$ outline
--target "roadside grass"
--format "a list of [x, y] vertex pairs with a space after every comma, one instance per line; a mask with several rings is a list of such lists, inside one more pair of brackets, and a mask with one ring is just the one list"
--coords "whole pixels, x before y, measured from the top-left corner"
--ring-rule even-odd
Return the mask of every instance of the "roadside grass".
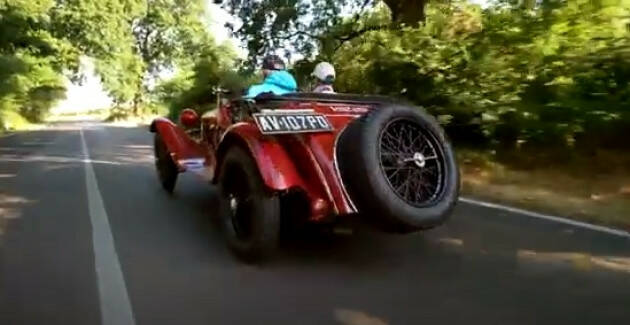
[[101, 121], [105, 119], [109, 114], [109, 109], [94, 109], [92, 110], [86, 110], [80, 111], [59, 113], [55, 113], [50, 115], [46, 118], [46, 122], [68, 122], [79, 121], [94, 120]]
[[130, 109], [115, 108], [111, 108], [108, 115], [102, 120], [109, 125], [120, 127], [135, 127], [150, 124], [154, 118], [166, 115], [168, 111], [165, 107], [157, 106], [150, 106], [148, 107], [143, 107], [138, 114], [133, 114]]
[[0, 111], [0, 134], [6, 131], [24, 131], [41, 129], [45, 125], [32, 123], [27, 120], [16, 112], [9, 110], [4, 111]]
[[106, 119], [104, 121], [107, 125], [111, 126], [122, 127], [133, 127], [149, 125], [153, 119], [161, 116], [162, 115], [149, 114], [139, 116], [133, 116], [127, 117], [123, 119], [118, 119], [114, 120]]
[[470, 197], [583, 221], [630, 230], [630, 153], [601, 151], [590, 157], [578, 157], [568, 162], [559, 164], [533, 164], [525, 169], [517, 163], [500, 162], [489, 152], [462, 149], [457, 151], [462, 175], [462, 194]]
[[129, 109], [113, 108], [104, 108], [102, 109], [86, 110], [74, 112], [68, 112], [52, 114], [45, 121], [50, 123], [59, 122], [88, 121], [97, 121], [102, 122], [108, 125], [122, 127], [132, 127], [149, 124], [155, 117], [162, 116], [154, 113], [132, 114]]

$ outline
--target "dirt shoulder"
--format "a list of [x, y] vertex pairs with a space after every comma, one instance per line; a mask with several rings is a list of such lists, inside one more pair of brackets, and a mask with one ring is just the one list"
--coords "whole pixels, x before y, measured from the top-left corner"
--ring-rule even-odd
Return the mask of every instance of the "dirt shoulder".
[[[548, 166], [542, 165], [536, 168], [520, 169], [512, 167], [508, 164], [497, 162], [487, 155], [479, 152], [464, 150], [458, 152], [462, 178], [462, 194], [470, 197], [540, 212], [627, 230], [630, 230], [630, 172], [626, 169], [629, 165], [624, 166], [626, 158], [607, 154], [598, 155], [598, 163], [586, 164], [584, 160], [562, 165]], [[602, 170], [601, 166], [609, 166]], [[601, 160], [611, 160], [606, 162]]]

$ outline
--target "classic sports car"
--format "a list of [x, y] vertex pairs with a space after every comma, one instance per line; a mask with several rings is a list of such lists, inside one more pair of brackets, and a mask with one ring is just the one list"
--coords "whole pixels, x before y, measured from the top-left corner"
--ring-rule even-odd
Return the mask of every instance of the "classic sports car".
[[420, 108], [396, 103], [388, 98], [351, 95], [300, 93], [252, 99], [240, 99], [227, 102], [217, 110], [199, 117], [195, 111], [188, 109], [181, 112], [179, 126], [165, 118], [156, 118], [149, 128], [155, 134], [155, 152], [157, 172], [162, 186], [169, 192], [173, 191], [179, 173], [190, 171], [198, 173], [218, 186], [221, 218], [228, 244], [238, 256], [249, 259], [258, 259], [269, 256], [277, 246], [282, 218], [312, 223], [331, 224], [352, 216], [368, 219], [385, 231], [407, 233], [428, 229], [443, 224], [459, 197], [459, 173], [452, 148], [436, 120]]

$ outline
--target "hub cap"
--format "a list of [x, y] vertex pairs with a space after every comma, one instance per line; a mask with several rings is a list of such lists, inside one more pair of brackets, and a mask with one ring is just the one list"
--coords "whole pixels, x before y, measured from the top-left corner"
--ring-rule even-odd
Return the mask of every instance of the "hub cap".
[[231, 196], [230, 201], [230, 208], [233, 216], [237, 214], [236, 213], [238, 209], [238, 200], [233, 196]]
[[246, 180], [240, 170], [236, 170], [230, 173], [232, 182], [227, 186], [226, 197], [229, 210], [229, 221], [237, 236], [238, 237], [243, 240], [247, 240], [250, 238], [252, 229], [252, 216], [253, 208], [249, 188], [247, 185]]

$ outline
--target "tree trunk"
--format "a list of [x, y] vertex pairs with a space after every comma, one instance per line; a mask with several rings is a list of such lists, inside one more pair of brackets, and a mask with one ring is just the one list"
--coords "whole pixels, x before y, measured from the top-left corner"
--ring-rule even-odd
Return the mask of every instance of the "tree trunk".
[[424, 8], [426, 0], [384, 0], [385, 4], [389, 7], [392, 14], [392, 19], [395, 23], [399, 24], [403, 24], [409, 26], [415, 26], [424, 21], [425, 17]]
[[140, 114], [140, 110], [142, 102], [142, 92], [137, 92], [133, 100], [133, 112], [132, 112], [134, 116], [139, 116]]

